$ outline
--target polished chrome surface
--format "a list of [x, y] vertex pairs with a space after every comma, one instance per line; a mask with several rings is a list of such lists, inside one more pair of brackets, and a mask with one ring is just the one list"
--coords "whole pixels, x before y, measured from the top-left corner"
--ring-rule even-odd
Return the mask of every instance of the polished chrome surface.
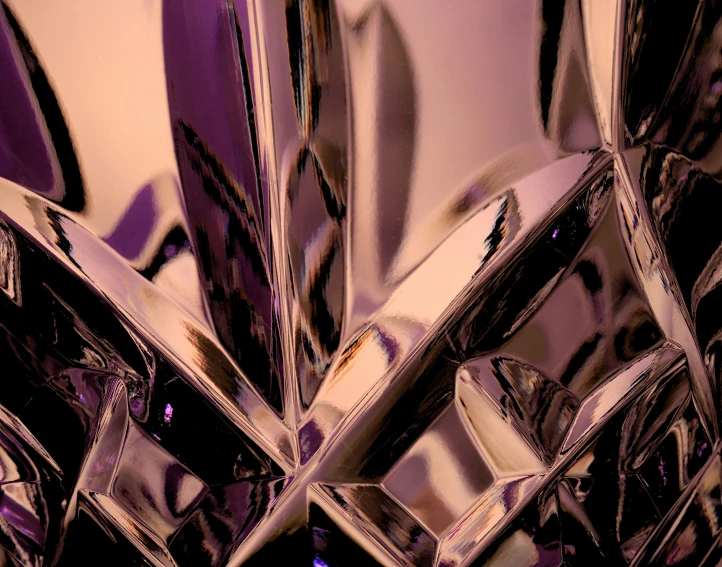
[[140, 565], [189, 567], [253, 565], [495, 567], [602, 565], [714, 567], [722, 563], [722, 459], [719, 440], [722, 357], [722, 5], [718, 0], [127, 0], [0, 0], [0, 349], [4, 382], [0, 397], [0, 564], [18, 566]]

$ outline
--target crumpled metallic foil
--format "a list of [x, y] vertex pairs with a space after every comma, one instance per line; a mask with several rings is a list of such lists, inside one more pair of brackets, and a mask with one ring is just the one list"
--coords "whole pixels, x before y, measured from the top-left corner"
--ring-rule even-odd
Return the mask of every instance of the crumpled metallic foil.
[[722, 566], [722, 462], [720, 438], [722, 322], [722, 1], [705, 0], [0, 0], [0, 565], [17, 567], [426, 566], [433, 567]]

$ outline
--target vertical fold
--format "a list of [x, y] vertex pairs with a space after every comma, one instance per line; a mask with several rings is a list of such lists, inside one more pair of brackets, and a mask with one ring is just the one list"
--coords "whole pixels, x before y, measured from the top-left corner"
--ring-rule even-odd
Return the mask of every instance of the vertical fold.
[[280, 359], [279, 316], [273, 290], [273, 269], [269, 254], [270, 236], [266, 226], [266, 207], [258, 173], [252, 105], [245, 82], [248, 78], [242, 39], [242, 26], [232, 5], [221, 1], [184, 0], [164, 5], [163, 21], [166, 73], [171, 121], [180, 176], [194, 249], [198, 257], [200, 274], [211, 319], [220, 340], [234, 357], [245, 374], [279, 414], [283, 414], [282, 366], [277, 363]]

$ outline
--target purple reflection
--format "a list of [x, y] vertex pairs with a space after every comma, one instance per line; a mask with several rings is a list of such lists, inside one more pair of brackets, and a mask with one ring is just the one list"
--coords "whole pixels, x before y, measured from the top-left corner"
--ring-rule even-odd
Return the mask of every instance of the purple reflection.
[[129, 260], [137, 258], [141, 253], [155, 225], [156, 220], [159, 213], [153, 183], [151, 182], [142, 187], [133, 200], [110, 235], [104, 241], [123, 257]]
[[657, 467], [661, 475], [662, 479], [663, 486], [666, 486], [667, 482], [666, 465], [666, 461], [665, 463], [664, 459], [660, 458], [660, 463]]
[[42, 127], [42, 119], [35, 111], [27, 72], [18, 65], [22, 60], [16, 48], [13, 33], [0, 9], [0, 76], [2, 80], [0, 91], [0, 176], [42, 194], [52, 194], [55, 183], [51, 158]]
[[205, 295], [213, 324], [223, 345], [230, 350], [246, 375], [280, 414], [283, 410], [282, 388], [278, 315], [274, 310], [271, 265], [269, 261], [270, 233], [264, 231], [268, 210], [262, 197], [254, 141], [255, 134], [253, 105], [245, 63], [242, 27], [232, 4], [219, 0], [181, 0], [163, 7], [163, 37], [168, 99], [181, 185], [188, 215], [189, 237], [197, 257]]
[[[42, 522], [35, 509], [29, 509], [25, 507], [22, 501], [12, 497], [13, 495], [3, 494], [0, 509], [0, 514], [5, 522], [6, 522], [16, 531], [24, 535], [35, 542], [41, 545], [45, 543], [45, 531], [43, 527]], [[10, 491], [19, 493], [18, 496], [21, 500], [25, 496], [31, 496], [28, 494], [23, 495], [22, 492], [33, 490], [28, 489], [24, 483], [9, 486], [4, 489], [6, 493]]]
[[163, 418], [165, 423], [170, 423], [171, 420], [173, 415], [173, 409], [171, 405], [170, 404], [166, 404], [164, 414], [164, 418]]
[[[237, 42], [231, 22], [235, 23], [236, 12], [229, 13], [226, 2], [201, 0], [183, 0], [171, 9], [164, 11], [164, 37], [170, 111], [173, 121], [181, 120], [191, 125], [233, 177], [245, 187], [256, 211], [260, 213], [260, 205], [255, 188], [257, 180], [243, 84], [238, 50], [243, 48]], [[239, 12], [245, 16], [245, 9]]]

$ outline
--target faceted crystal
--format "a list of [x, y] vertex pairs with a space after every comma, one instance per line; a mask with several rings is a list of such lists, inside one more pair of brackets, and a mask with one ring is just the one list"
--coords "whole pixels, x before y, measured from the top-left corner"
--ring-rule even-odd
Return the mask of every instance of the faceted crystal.
[[212, 567], [250, 565], [477, 567], [660, 566], [722, 566], [722, 411], [722, 145], [722, 3], [716, 0], [525, 0], [440, 2], [436, 0], [65, 0], [0, 0], [0, 361], [0, 564], [16, 567], [87, 566]]

